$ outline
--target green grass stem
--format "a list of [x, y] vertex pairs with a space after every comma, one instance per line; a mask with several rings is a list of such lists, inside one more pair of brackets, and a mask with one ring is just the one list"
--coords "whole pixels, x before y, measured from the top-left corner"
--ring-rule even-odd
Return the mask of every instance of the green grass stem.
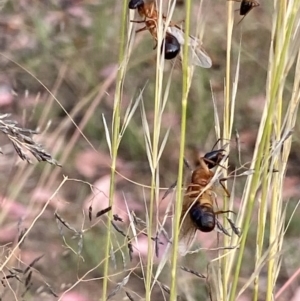
[[[122, 12], [122, 18], [120, 26], [120, 31], [119, 66], [114, 101], [114, 105], [112, 125], [112, 134], [111, 173], [109, 193], [109, 206], [113, 205], [113, 201], [115, 189], [115, 175], [116, 163], [118, 151], [120, 140], [119, 134], [120, 130], [121, 109], [122, 93], [123, 83], [127, 64], [125, 64], [125, 43], [127, 28], [127, 20], [128, 6], [127, 1], [123, 1]], [[105, 245], [105, 258], [103, 274], [104, 274], [102, 290], [102, 299], [103, 301], [107, 299], [107, 291], [109, 275], [110, 250], [111, 246], [111, 223], [108, 223], [107, 230], [107, 235]], [[108, 213], [108, 217], [111, 221], [112, 217], [112, 210]]]
[[[178, 254], [179, 232], [180, 215], [181, 213], [183, 196], [182, 192], [183, 174], [183, 167], [184, 159], [185, 143], [186, 127], [187, 109], [188, 97], [191, 79], [191, 71], [192, 71], [188, 65], [188, 45], [186, 42], [183, 49], [183, 68], [182, 90], [181, 113], [181, 127], [180, 140], [179, 163], [178, 171], [177, 186], [175, 208], [173, 224], [173, 244], [172, 248], [171, 271], [171, 282], [170, 301], [174, 301], [177, 300], [177, 264]], [[191, 16], [191, 0], [186, 0], [185, 3], [186, 12], [185, 21], [185, 41], [187, 41], [189, 37]]]
[[[293, 31], [295, 27], [295, 13], [288, 16], [284, 15], [286, 11], [284, 2], [276, 3], [275, 8], [279, 7], [278, 11], [275, 10], [273, 17], [273, 23], [272, 42], [270, 48], [270, 58], [269, 63], [266, 96], [266, 102], [257, 139], [257, 143], [252, 163], [255, 172], [253, 176], [249, 177], [245, 189], [246, 210], [247, 211], [243, 225], [243, 235], [240, 246], [240, 251], [238, 256], [232, 288], [230, 294], [230, 301], [235, 300], [238, 280], [243, 256], [254, 205], [257, 197], [257, 192], [261, 183], [261, 200], [259, 204], [258, 219], [256, 258], [256, 262], [254, 272], [256, 275], [254, 282], [253, 301], [258, 300], [259, 288], [259, 273], [262, 257], [263, 244], [265, 233], [266, 210], [267, 202], [271, 194], [270, 229], [268, 263], [268, 282], [266, 300], [272, 300], [273, 296], [275, 280], [277, 274], [279, 261], [278, 256], [281, 246], [282, 237], [281, 216], [282, 200], [281, 195], [283, 174], [285, 174], [285, 166], [280, 169], [280, 152], [276, 152], [272, 151], [273, 141], [279, 141], [283, 135], [282, 126], [282, 103], [286, 77], [289, 71], [288, 63]], [[272, 172], [273, 168], [279, 169], [278, 173]], [[299, 4], [294, 3], [299, 10]], [[274, 50], [273, 41], [276, 41]], [[296, 9], [290, 11], [298, 11]]]

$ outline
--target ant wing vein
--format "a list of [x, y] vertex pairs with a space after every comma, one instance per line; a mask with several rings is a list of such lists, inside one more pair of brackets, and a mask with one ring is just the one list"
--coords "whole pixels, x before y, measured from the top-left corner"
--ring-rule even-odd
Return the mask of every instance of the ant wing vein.
[[197, 228], [195, 226], [193, 222], [190, 217], [189, 211], [191, 202], [189, 201], [188, 200], [187, 204], [184, 204], [182, 209], [180, 222], [181, 228], [180, 227], [179, 243], [179, 247], [178, 252], [179, 250], [180, 255], [184, 256], [189, 250], [194, 242], [196, 235]]
[[181, 230], [179, 241], [179, 243], [178, 250], [181, 256], [184, 256], [189, 251], [195, 240], [196, 234], [196, 230], [197, 230], [194, 226], [190, 226], [190, 228], [185, 228], [184, 230], [184, 234]]
[[[197, 38], [190, 36], [188, 40], [189, 52], [189, 63], [193, 65], [199, 66], [205, 68], [209, 68], [213, 65], [211, 59], [208, 55], [201, 47], [201, 43]], [[174, 26], [171, 26], [166, 30], [178, 40], [179, 44], [184, 45], [185, 41], [184, 36], [184, 32], [180, 29]]]

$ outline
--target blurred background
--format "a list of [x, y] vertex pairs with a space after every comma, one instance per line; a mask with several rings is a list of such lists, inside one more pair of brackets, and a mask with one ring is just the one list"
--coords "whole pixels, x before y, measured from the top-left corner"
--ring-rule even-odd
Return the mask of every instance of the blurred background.
[[[0, 287], [1, 300], [13, 300], [13, 293], [25, 300], [55, 300], [65, 292], [60, 300], [91, 301], [101, 299], [103, 247], [108, 219], [105, 215], [95, 220], [95, 214], [108, 206], [110, 175], [110, 158], [103, 121], [103, 115], [110, 129], [112, 117], [120, 41], [119, 37], [123, 1], [102, 0], [2, 1], [0, 3], [0, 104], [1, 114], [7, 113], [23, 127], [39, 130], [40, 134], [34, 137], [63, 167], [34, 162], [30, 165], [19, 158], [5, 135], [0, 135], [0, 142], [3, 154], [0, 158], [1, 207], [0, 224], [1, 262], [52, 196], [63, 180], [63, 175], [69, 177], [34, 224], [21, 247], [11, 261], [6, 264], [3, 270], [4, 283]], [[192, 165], [196, 157], [210, 151], [218, 138], [215, 133], [213, 98], [222, 124], [226, 49], [226, 0], [211, 1], [205, 0], [201, 5], [199, 1], [193, 1], [191, 34], [200, 32], [205, 50], [213, 60], [212, 69], [196, 68], [189, 96], [186, 157]], [[233, 80], [240, 49], [241, 57], [234, 126], [239, 135], [242, 164], [250, 162], [264, 103], [270, 40], [272, 2], [267, 0], [251, 11], [241, 23], [239, 12], [235, 11], [235, 23], [233, 33], [232, 74]], [[129, 222], [125, 201], [138, 217], [145, 221], [145, 203], [149, 198], [149, 190], [141, 185], [150, 185], [150, 172], [140, 111], [137, 109], [122, 139], [117, 162], [116, 192], [112, 211], [122, 219], [114, 221], [122, 231], [127, 232]], [[153, 124], [153, 104], [155, 87], [156, 53], [151, 35], [146, 31], [135, 36], [134, 47], [130, 57], [122, 96], [122, 116], [131, 102], [136, 100], [141, 90], [149, 124]], [[179, 147], [182, 69], [178, 63], [173, 70], [169, 96], [163, 118], [162, 133], [170, 132], [160, 163], [161, 187], [168, 188], [177, 178]], [[139, 245], [134, 245], [133, 258], [129, 258], [126, 237], [112, 229], [115, 249], [120, 248], [111, 264], [110, 291], [132, 270], [130, 279], [126, 287], [135, 300], [142, 300], [144, 291], [139, 256], [147, 256], [147, 236], [139, 235]], [[287, 202], [288, 217], [299, 199], [300, 156], [298, 151], [299, 141], [299, 126], [294, 129], [294, 142], [284, 186], [284, 198]], [[283, 265], [278, 282], [279, 288], [299, 266], [299, 256], [292, 256], [299, 249], [299, 212], [296, 213], [289, 226], [284, 249]], [[196, 300], [208, 300], [205, 281], [181, 270], [180, 289]], [[182, 264], [205, 274], [207, 263], [217, 255], [214, 250], [187, 256]], [[217, 234], [198, 233], [197, 245], [205, 248], [217, 248]], [[230, 171], [240, 167], [237, 144], [233, 136], [229, 158]], [[173, 20], [184, 20], [184, 0], [177, 2]], [[237, 209], [245, 179], [239, 178], [235, 184], [235, 195]], [[163, 300], [169, 296], [157, 285], [153, 291], [153, 300]], [[254, 238], [248, 242], [248, 256], [252, 257], [255, 244], [255, 229], [251, 229]], [[111, 300], [129, 300], [122, 288]], [[173, 193], [156, 208], [164, 213]], [[166, 82], [174, 63], [166, 61], [165, 74]], [[167, 270], [159, 280], [169, 286], [170, 277]], [[32, 262], [32, 276], [12, 268], [24, 270]], [[291, 300], [296, 285], [281, 300]], [[245, 264], [243, 273], [246, 280], [250, 273]], [[92, 209], [93, 221], [88, 218], [88, 207]], [[166, 239], [161, 238], [161, 248], [166, 247]], [[13, 271], [17, 276], [5, 279]], [[249, 300], [246, 293], [241, 300]], [[75, 287], [66, 292], [77, 281]], [[240, 3], [234, 5], [239, 10]], [[61, 219], [54, 216], [55, 211]]]

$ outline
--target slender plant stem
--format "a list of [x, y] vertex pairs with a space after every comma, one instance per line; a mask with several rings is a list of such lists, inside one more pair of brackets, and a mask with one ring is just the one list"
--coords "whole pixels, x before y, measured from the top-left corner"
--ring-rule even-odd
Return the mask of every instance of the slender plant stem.
[[158, 200], [159, 186], [159, 164], [158, 160], [159, 140], [161, 130], [162, 100], [162, 92], [163, 74], [164, 62], [160, 52], [162, 40], [163, 40], [162, 35], [163, 24], [162, 19], [162, 4], [161, 2], [158, 8], [158, 13], [159, 11], [157, 26], [158, 29], [157, 36], [158, 37], [157, 44], [156, 77], [155, 88], [154, 110], [153, 133], [152, 142], [151, 175], [151, 183], [150, 202], [148, 212], [149, 215], [148, 220], [147, 232], [148, 238], [147, 264], [146, 275], [146, 301], [151, 301], [151, 285], [153, 266], [153, 259], [154, 251], [153, 253], [152, 231], [154, 216], [154, 208], [155, 200]]
[[[183, 170], [184, 157], [185, 143], [186, 127], [186, 123], [187, 107], [190, 77], [189, 69], [188, 64], [188, 45], [189, 44], [185, 43], [183, 53], [183, 80], [182, 93], [181, 128], [180, 150], [179, 157], [179, 163], [177, 185], [177, 190], [175, 206], [175, 212], [173, 224], [173, 246], [172, 250], [171, 271], [171, 284], [170, 301], [173, 301], [177, 300], [177, 261], [178, 253], [179, 233], [179, 229], [180, 217], [182, 206], [182, 201], [183, 197], [182, 192]], [[190, 28], [191, 8], [191, 0], [185, 0], [186, 9], [185, 30], [185, 41], [187, 41], [189, 37]]]
[[[120, 32], [119, 67], [118, 73], [115, 94], [114, 103], [114, 107], [112, 125], [112, 137], [111, 154], [112, 158], [111, 169], [110, 185], [109, 194], [109, 203], [110, 207], [113, 203], [113, 199], [115, 190], [115, 173], [117, 156], [119, 144], [120, 118], [120, 109], [121, 105], [122, 93], [123, 81], [126, 67], [124, 63], [125, 44], [125, 40], [127, 28], [126, 24], [127, 8], [127, 1], [123, 1], [122, 19], [121, 23]], [[101, 300], [105, 301], [107, 298], [108, 274], [109, 270], [109, 265], [111, 238], [111, 223], [108, 223], [107, 228], [107, 235], [105, 245], [105, 252], [104, 273], [102, 293], [102, 298]], [[110, 211], [108, 215], [109, 220], [113, 219], [112, 218], [112, 211]]]
[[[223, 124], [223, 138], [230, 139], [232, 130], [231, 126], [232, 124], [231, 119], [233, 115], [231, 111], [231, 56], [232, 34], [233, 24], [234, 20], [233, 15], [233, 1], [228, 1], [227, 22], [227, 43], [226, 64], [225, 87], [225, 94]], [[222, 286], [223, 290], [222, 292], [223, 300], [225, 300], [227, 294], [229, 274], [225, 272], [228, 266], [228, 261], [227, 256], [224, 256], [219, 267], [220, 271], [223, 271], [222, 276], [222, 280], [223, 284]], [[228, 210], [229, 207], [228, 202], [228, 198], [224, 196], [224, 210]], [[224, 246], [229, 246], [229, 240], [226, 235], [224, 238]], [[227, 219], [223, 218], [224, 227], [226, 228], [227, 224], [228, 224]], [[225, 252], [224, 251], [220, 251], [220, 255]]]
[[[276, 48], [275, 57], [278, 58], [279, 66], [276, 70], [274, 84], [278, 88], [270, 94], [277, 100], [277, 109], [276, 111], [277, 115], [273, 117], [277, 123], [275, 127], [275, 135], [277, 142], [280, 137], [282, 113], [282, 103], [284, 84], [287, 74], [286, 65], [287, 67], [288, 51], [292, 37], [292, 32], [294, 25], [296, 15], [295, 13], [287, 16], [287, 2], [284, 0], [279, 1], [279, 21], [277, 26], [278, 30], [276, 38], [277, 38], [282, 42]], [[273, 198], [271, 203], [270, 224], [270, 234], [269, 243], [271, 247], [269, 255], [268, 268], [268, 280], [266, 300], [273, 300], [273, 289], [276, 277], [276, 271], [275, 273], [277, 259], [276, 255], [280, 246], [276, 243], [278, 238], [278, 213], [281, 206], [282, 199], [277, 197], [278, 193], [277, 188], [279, 180], [279, 175], [275, 175], [274, 178], [275, 178], [273, 188]]]

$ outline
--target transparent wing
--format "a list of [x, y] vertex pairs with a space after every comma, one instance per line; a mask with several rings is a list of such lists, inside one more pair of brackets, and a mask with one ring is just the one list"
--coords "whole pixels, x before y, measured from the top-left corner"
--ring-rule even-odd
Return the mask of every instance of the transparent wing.
[[179, 251], [180, 255], [184, 256], [188, 252], [192, 245], [195, 239], [195, 236], [197, 229], [191, 219], [189, 213], [190, 205], [194, 202], [189, 197], [185, 196], [182, 209], [180, 221], [181, 229], [180, 227], [179, 244]]
[[[190, 36], [187, 43], [188, 43], [189, 49], [189, 62], [193, 65], [199, 66], [205, 68], [209, 68], [213, 65], [211, 59], [201, 46], [201, 43], [197, 38]], [[167, 30], [167, 32], [174, 36], [178, 40], [179, 44], [184, 45], [184, 33], [180, 28], [173, 26], [169, 26]]]

